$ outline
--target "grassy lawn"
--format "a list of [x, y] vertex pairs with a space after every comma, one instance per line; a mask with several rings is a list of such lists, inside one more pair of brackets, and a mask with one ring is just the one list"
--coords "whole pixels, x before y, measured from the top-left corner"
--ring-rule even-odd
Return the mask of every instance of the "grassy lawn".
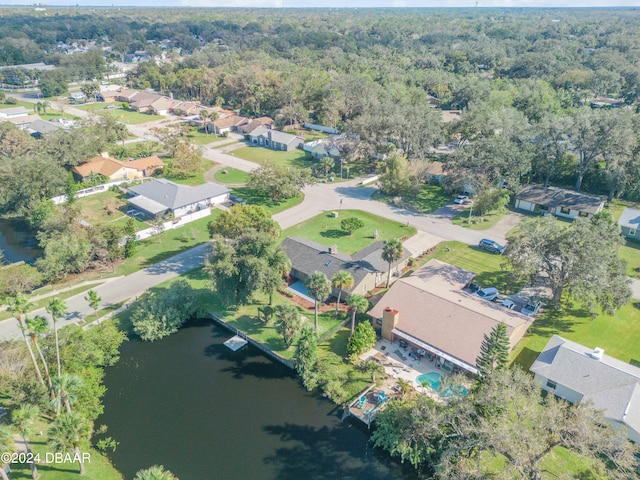
[[191, 143], [198, 145], [205, 145], [217, 141], [219, 141], [222, 137], [212, 133], [206, 134], [203, 128], [189, 127], [189, 132], [187, 135], [187, 137]]
[[[113, 103], [100, 103], [95, 103], [79, 105], [75, 105], [74, 108], [87, 111], [105, 110], [106, 111], [113, 112], [118, 120], [126, 124], [137, 124], [149, 122], [165, 118], [164, 116], [137, 112], [120, 108], [116, 109], [105, 109], [106, 106]], [[118, 103], [114, 104], [118, 106]]]
[[[193, 186], [200, 185], [206, 183], [206, 181], [204, 177], [206, 172], [211, 169], [215, 165], [210, 160], [202, 158], [201, 161], [200, 168], [193, 176], [186, 178], [179, 178], [166, 173], [163, 173], [161, 176], [176, 183]], [[170, 166], [172, 158], [163, 158], [162, 160], [165, 162], [166, 166]]]
[[228, 184], [245, 184], [248, 180], [248, 173], [234, 168], [228, 167], [224, 167], [215, 173], [214, 177], [218, 182]]
[[473, 211], [471, 217], [471, 223], [469, 223], [469, 207], [462, 212], [455, 216], [452, 222], [453, 224], [469, 228], [473, 230], [485, 230], [492, 227], [508, 213], [508, 210], [499, 213], [495, 212], [491, 212], [481, 217], [473, 215]]
[[[39, 114], [40, 118], [43, 120], [49, 121], [53, 119], [61, 117], [71, 119], [79, 119], [79, 117], [56, 110], [47, 109], [45, 114]], [[37, 114], [37, 111], [35, 109], [36, 104], [28, 102], [20, 101], [15, 104], [0, 103], [0, 109], [8, 108], [12, 108], [22, 106], [26, 108], [29, 114]]]
[[299, 136], [303, 136], [305, 143], [321, 139], [328, 138], [329, 134], [320, 131], [312, 130], [300, 130], [295, 133]]
[[229, 152], [228, 154], [262, 165], [274, 165], [299, 168], [311, 168], [315, 162], [309, 154], [300, 149], [296, 149], [288, 152], [271, 150], [266, 148], [252, 147], [245, 147]]
[[627, 261], [627, 274], [633, 278], [640, 278], [640, 242], [628, 239], [626, 239], [626, 244], [619, 247], [619, 257]]
[[207, 228], [207, 224], [214, 219], [221, 213], [218, 209], [212, 211], [212, 215], [195, 221], [177, 229], [166, 231], [161, 234], [139, 242], [138, 243], [133, 257], [127, 259], [118, 266], [115, 273], [117, 275], [127, 275], [143, 268], [147, 267], [209, 240], [209, 234]]
[[77, 204], [81, 207], [82, 218], [93, 226], [100, 227], [111, 224], [124, 226], [128, 218], [134, 218], [134, 223], [136, 231], [148, 228], [149, 224], [134, 217], [128, 217], [125, 213], [128, 209], [126, 199], [126, 195], [120, 191], [116, 192], [108, 191], [76, 199]]
[[[402, 196], [402, 201], [409, 209], [425, 214], [431, 213], [436, 210], [448, 204], [452, 201], [453, 197], [441, 187], [437, 185], [423, 184], [418, 191]], [[377, 193], [375, 198], [386, 203], [392, 203], [393, 199], [381, 193]]]
[[304, 200], [304, 196], [301, 192], [297, 196], [278, 202], [276, 202], [270, 197], [261, 191], [253, 187], [231, 187], [231, 194], [244, 199], [249, 204], [259, 205], [265, 208], [273, 215], [299, 204]]
[[[326, 245], [336, 244], [339, 251], [348, 254], [352, 254], [364, 248], [375, 241], [396, 238], [407, 238], [415, 235], [416, 229], [397, 222], [379, 217], [375, 215], [357, 210], [340, 210], [338, 218], [332, 218], [330, 213], [323, 213], [304, 222], [289, 228], [282, 232], [281, 238], [292, 237], [301, 237]], [[358, 218], [364, 222], [365, 226], [355, 232], [350, 236], [340, 228], [340, 220], [352, 217]], [[374, 231], [378, 231], [378, 239], [374, 238]]]

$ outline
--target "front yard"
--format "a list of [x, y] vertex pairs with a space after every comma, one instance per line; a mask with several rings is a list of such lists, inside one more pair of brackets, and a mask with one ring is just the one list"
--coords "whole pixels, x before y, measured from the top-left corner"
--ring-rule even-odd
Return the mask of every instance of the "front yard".
[[126, 124], [138, 124], [145, 123], [165, 118], [164, 116], [138, 112], [121, 108], [107, 109], [107, 105], [120, 105], [117, 103], [89, 103], [91, 104], [74, 105], [74, 108], [87, 111], [99, 111], [112, 112], [116, 118], [118, 120]]
[[[350, 255], [364, 248], [374, 242], [396, 238], [408, 238], [416, 234], [416, 229], [412, 227], [365, 212], [357, 210], [337, 210], [339, 218], [333, 218], [331, 213], [323, 213], [287, 229], [282, 232], [281, 239], [288, 237], [299, 237], [308, 239], [327, 246], [338, 245], [338, 251]], [[351, 236], [341, 228], [340, 223], [344, 218], [359, 218], [364, 223], [364, 227], [355, 231]], [[373, 236], [378, 232], [378, 237]]]
[[306, 152], [300, 149], [296, 149], [288, 152], [282, 151], [278, 151], [260, 147], [249, 146], [228, 152], [228, 155], [232, 155], [264, 166], [269, 165], [273, 165], [298, 168], [311, 168], [315, 162], [313, 158]]
[[[454, 217], [452, 221], [453, 224], [469, 228], [473, 230], [485, 230], [492, 227], [508, 213], [508, 209], [502, 212], [491, 212], [481, 216], [474, 216], [470, 206]], [[471, 212], [471, 218], [470, 215], [470, 210]]]
[[[400, 205], [408, 209], [424, 214], [431, 213], [448, 204], [453, 201], [453, 197], [440, 186], [427, 184], [422, 184], [418, 190], [407, 194], [400, 197]], [[377, 193], [375, 198], [387, 203], [394, 204], [395, 199], [387, 196], [381, 193]]]
[[242, 198], [246, 203], [261, 206], [268, 210], [273, 215], [285, 210], [293, 207], [301, 203], [304, 199], [304, 194], [300, 193], [295, 197], [276, 202], [268, 195], [257, 189], [245, 186], [231, 187], [231, 194], [238, 197]]

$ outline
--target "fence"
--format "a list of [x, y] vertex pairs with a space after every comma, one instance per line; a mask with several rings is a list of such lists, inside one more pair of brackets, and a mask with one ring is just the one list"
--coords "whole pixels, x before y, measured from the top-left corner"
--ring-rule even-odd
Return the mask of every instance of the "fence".
[[331, 134], [336, 134], [340, 133], [340, 131], [334, 128], [325, 126], [307, 123], [304, 123], [304, 127], [311, 130], [315, 130], [320, 131]]
[[[128, 184], [133, 181], [140, 182], [145, 181], [151, 178], [139, 178], [141, 179], [129, 180], [124, 180], [111, 182], [80, 190], [75, 193], [75, 198], [80, 198], [91, 195], [107, 191], [110, 187], [124, 184]], [[49, 199], [56, 205], [63, 204], [67, 202], [67, 195], [61, 195]]]
[[136, 240], [142, 240], [166, 231], [181, 227], [186, 224], [211, 215], [211, 209], [207, 207], [191, 214], [185, 215], [177, 219], [165, 222], [159, 227], [153, 227], [136, 232]]

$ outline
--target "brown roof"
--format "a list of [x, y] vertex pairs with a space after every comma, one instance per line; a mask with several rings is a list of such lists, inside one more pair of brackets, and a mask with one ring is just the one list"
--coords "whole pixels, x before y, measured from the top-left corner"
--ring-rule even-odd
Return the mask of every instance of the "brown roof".
[[72, 168], [72, 171], [84, 178], [89, 176], [93, 172], [109, 177], [125, 166], [124, 162], [108, 157], [104, 157], [99, 155], [90, 159], [83, 163]]
[[212, 123], [218, 128], [224, 128], [241, 125], [248, 122], [250, 120], [245, 117], [237, 115], [231, 115], [218, 119]]
[[134, 168], [141, 171], [142, 170], [155, 169], [164, 167], [164, 162], [156, 155], [154, 155], [149, 157], [141, 158], [127, 162], [124, 164], [128, 167]]
[[241, 126], [239, 129], [242, 133], [249, 133], [253, 131], [260, 126], [267, 125], [271, 126], [274, 124], [274, 120], [268, 117], [261, 117], [252, 119], [246, 124]]
[[369, 313], [373, 318], [381, 318], [384, 309], [391, 308], [399, 311], [399, 319], [396, 329], [409, 335], [471, 366], [475, 366], [484, 335], [489, 334], [494, 326], [501, 322], [505, 323], [513, 346], [525, 332], [529, 322], [529, 318], [493, 303], [485, 301], [462, 289], [475, 277], [473, 273], [436, 260], [431, 260], [411, 276], [397, 280]]
[[435, 161], [433, 162], [432, 162], [427, 171], [427, 175], [428, 174], [435, 176], [440, 176], [444, 174], [443, 167], [443, 162]]
[[577, 192], [554, 187], [545, 187], [533, 185], [527, 185], [515, 196], [516, 200], [520, 200], [539, 205], [545, 206], [551, 208], [561, 207], [568, 208], [581, 212], [596, 214], [600, 212], [604, 206], [604, 202], [601, 198]]
[[175, 105], [176, 105], [180, 102], [167, 97], [160, 97], [151, 103], [150, 106], [157, 110], [167, 110], [171, 109]]
[[443, 110], [441, 111], [442, 121], [445, 123], [449, 123], [451, 122], [460, 120], [462, 117], [462, 111], [458, 110]]

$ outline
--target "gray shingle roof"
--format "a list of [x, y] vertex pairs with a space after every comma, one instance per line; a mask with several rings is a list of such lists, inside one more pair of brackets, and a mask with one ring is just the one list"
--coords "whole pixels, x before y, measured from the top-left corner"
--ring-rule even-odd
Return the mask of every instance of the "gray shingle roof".
[[555, 335], [549, 341], [529, 370], [579, 393], [583, 394], [583, 401], [592, 400], [594, 408], [604, 410], [606, 417], [628, 424], [637, 431], [640, 431], [640, 369], [603, 354], [601, 361], [590, 356], [594, 350]]
[[582, 212], [595, 214], [599, 212], [604, 203], [601, 198], [563, 189], [552, 187], [543, 187], [532, 185], [528, 185], [523, 188], [523, 190], [516, 195], [516, 199], [540, 205], [546, 206], [550, 208], [563, 207]]
[[271, 139], [272, 141], [288, 145], [290, 143], [294, 141], [302, 141], [301, 137], [299, 137], [276, 130], [270, 129], [264, 126], [260, 126], [248, 134], [252, 137], [257, 137], [262, 136], [268, 138], [269, 132], [271, 135]]
[[630, 208], [626, 207], [623, 211], [618, 221], [618, 225], [622, 227], [627, 227], [632, 229], [636, 229], [640, 228], [640, 210]]
[[[388, 269], [388, 263], [382, 259], [382, 248], [385, 242], [381, 241], [377, 241], [352, 255], [352, 259], [372, 270], [382, 272], [386, 272]], [[392, 263], [392, 269], [399, 263], [407, 259], [411, 256], [411, 252], [404, 248], [403, 255], [399, 261]]]
[[228, 188], [216, 184], [208, 183], [202, 185], [194, 186], [180, 185], [165, 179], [154, 179], [149, 182], [144, 183], [131, 187], [129, 190], [135, 193], [167, 207], [173, 210], [204, 200], [231, 192]]
[[31, 122], [25, 126], [26, 129], [34, 133], [46, 134], [59, 129], [63, 127], [61, 125], [46, 121], [38, 119]]

